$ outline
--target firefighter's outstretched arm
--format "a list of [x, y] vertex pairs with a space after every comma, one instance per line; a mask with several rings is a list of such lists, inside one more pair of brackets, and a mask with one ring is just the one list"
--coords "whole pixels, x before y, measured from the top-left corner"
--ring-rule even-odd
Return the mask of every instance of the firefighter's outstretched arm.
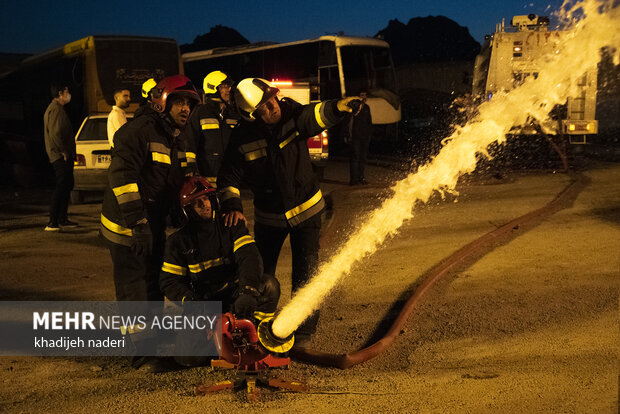
[[330, 100], [304, 106], [296, 120], [297, 127], [301, 136], [308, 137], [316, 135], [322, 132], [322, 131], [335, 125], [342, 121], [344, 114], [353, 111], [347, 104], [359, 98], [355, 97], [350, 97], [339, 100]]

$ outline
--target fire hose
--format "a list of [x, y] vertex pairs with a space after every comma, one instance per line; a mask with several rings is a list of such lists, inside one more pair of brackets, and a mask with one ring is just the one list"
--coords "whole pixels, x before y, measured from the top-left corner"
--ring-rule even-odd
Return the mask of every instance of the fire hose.
[[344, 354], [335, 354], [309, 349], [291, 349], [291, 356], [298, 360], [314, 364], [347, 369], [376, 357], [389, 347], [400, 333], [410, 315], [419, 304], [426, 293], [437, 281], [456, 271], [470, 266], [497, 247], [510, 241], [536, 226], [546, 218], [559, 211], [572, 205], [579, 194], [588, 184], [590, 180], [582, 174], [577, 174], [571, 177], [571, 181], [554, 199], [544, 206], [512, 220], [507, 223], [471, 242], [447, 257], [421, 277], [422, 282], [405, 304], [387, 332], [380, 340], [365, 348]]

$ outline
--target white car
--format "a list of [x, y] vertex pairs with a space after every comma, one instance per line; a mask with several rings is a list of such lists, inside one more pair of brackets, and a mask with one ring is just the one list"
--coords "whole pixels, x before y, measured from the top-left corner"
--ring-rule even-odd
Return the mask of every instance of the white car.
[[[104, 191], [107, 185], [107, 171], [111, 161], [111, 147], [107, 138], [107, 123], [108, 113], [103, 114], [95, 114], [87, 116], [82, 123], [76, 135], [76, 159], [74, 165], [74, 188], [71, 195], [71, 202], [75, 204], [80, 204], [83, 200], [85, 192], [100, 192]], [[127, 114], [129, 120], [134, 114]]]

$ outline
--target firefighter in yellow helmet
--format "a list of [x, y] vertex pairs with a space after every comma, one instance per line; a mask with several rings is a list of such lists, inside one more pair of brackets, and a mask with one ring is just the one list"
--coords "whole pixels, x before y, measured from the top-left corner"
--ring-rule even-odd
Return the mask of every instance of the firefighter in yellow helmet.
[[196, 108], [184, 133], [188, 149], [188, 158], [194, 155], [200, 175], [204, 176], [209, 182], [215, 183], [230, 136], [232, 130], [237, 124], [239, 117], [231, 101], [231, 93], [234, 83], [223, 71], [213, 71], [206, 76], [203, 81], [204, 103]]
[[154, 78], [150, 78], [142, 84], [141, 93], [141, 98], [139, 104], [139, 108], [135, 111], [134, 115], [134, 119], [139, 117], [152, 110], [149, 104], [151, 101], [152, 97], [151, 93], [156, 86], [157, 82]]
[[[302, 105], [289, 98], [277, 99], [279, 90], [262, 78], [246, 78], [239, 83], [235, 91], [235, 102], [242, 119], [233, 132], [217, 182], [225, 225], [234, 226], [241, 220], [245, 220], [240, 194], [241, 183], [246, 184], [254, 194], [255, 241], [263, 260], [265, 274], [274, 276], [280, 250], [285, 240], [289, 235], [292, 252], [292, 287], [294, 292], [305, 284], [318, 265], [319, 237], [321, 217], [325, 204], [310, 158], [307, 146], [307, 139], [340, 122], [346, 113], [351, 112], [354, 99], [359, 106], [359, 97], [352, 97]], [[295, 335], [296, 347], [303, 347], [315, 331], [318, 320], [318, 311], [298, 328]]]

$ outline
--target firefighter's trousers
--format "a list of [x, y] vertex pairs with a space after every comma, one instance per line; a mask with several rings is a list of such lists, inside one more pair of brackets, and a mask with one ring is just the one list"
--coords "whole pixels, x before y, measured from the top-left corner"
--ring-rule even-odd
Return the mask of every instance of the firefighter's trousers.
[[[263, 260], [264, 272], [275, 277], [276, 267], [281, 248], [286, 238], [289, 233], [292, 253], [292, 286], [293, 294], [306, 283], [315, 271], [318, 265], [319, 240], [321, 224], [321, 214], [317, 214], [302, 223], [292, 228], [283, 228], [270, 226], [259, 223], [255, 224], [254, 229], [255, 241]], [[313, 315], [306, 320], [296, 331], [296, 336], [310, 335], [315, 332], [320, 312], [316, 311]]]

